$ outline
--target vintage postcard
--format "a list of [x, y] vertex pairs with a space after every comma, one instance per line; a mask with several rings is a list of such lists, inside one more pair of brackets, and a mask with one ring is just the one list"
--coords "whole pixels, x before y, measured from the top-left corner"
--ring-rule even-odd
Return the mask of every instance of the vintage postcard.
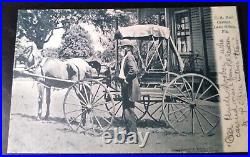
[[101, 153], [207, 153], [248, 152], [248, 111], [247, 94], [243, 67], [241, 43], [236, 7], [231, 6], [219, 7], [159, 8], [90, 9], [42, 9], [18, 10], [12, 92], [7, 153]]

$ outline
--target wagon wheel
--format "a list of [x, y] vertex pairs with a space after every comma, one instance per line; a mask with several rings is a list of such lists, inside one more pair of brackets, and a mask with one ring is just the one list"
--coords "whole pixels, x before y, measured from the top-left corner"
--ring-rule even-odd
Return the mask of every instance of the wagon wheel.
[[[114, 113], [115, 117], [123, 116], [122, 100], [121, 91], [121, 84], [118, 79], [113, 78], [110, 84], [111, 86], [111, 93], [113, 96], [115, 105], [115, 111]], [[135, 105], [134, 111], [136, 114], [137, 119], [138, 121], [142, 119], [145, 115], [146, 114], [146, 110], [144, 108], [144, 103], [138, 102], [136, 102]], [[113, 108], [111, 105], [112, 104], [105, 104], [106, 108], [108, 111]]]
[[[107, 130], [111, 125], [114, 118], [114, 108], [108, 111], [107, 111], [105, 107], [107, 103], [111, 106], [114, 106], [114, 101], [109, 91], [105, 86], [105, 85], [100, 82], [96, 80], [90, 79], [85, 80], [76, 82], [69, 88], [65, 96], [63, 106], [63, 110], [65, 118], [68, 124], [73, 131], [80, 132], [84, 132], [91, 135], [98, 136]], [[104, 97], [109, 97], [109, 101], [105, 101]]]
[[[162, 95], [157, 97], [156, 96], [154, 97], [152, 96], [150, 97], [151, 101], [148, 106], [148, 107], [147, 111], [150, 117], [155, 121], [160, 124], [164, 124], [165, 122], [165, 120], [162, 109]], [[162, 81], [162, 83], [165, 83], [162, 87], [161, 85], [162, 90], [162, 94], [163, 94], [165, 86], [167, 84], [177, 77], [178, 76], [180, 76], [177, 74], [172, 72], [168, 72], [165, 77]], [[165, 103], [164, 107], [165, 109], [167, 105]]]
[[148, 108], [149, 101], [146, 100], [150, 100], [146, 97], [145, 96], [141, 96], [141, 101], [135, 103], [135, 106], [134, 111], [136, 115], [137, 122], [138, 122], [146, 115]]
[[204, 76], [198, 74], [194, 74], [190, 73], [179, 76], [170, 82], [167, 86], [164, 92], [163, 99], [163, 112], [167, 122], [173, 129], [179, 133], [185, 135], [190, 134], [209, 134], [215, 129], [219, 122], [220, 118], [219, 103], [220, 99], [219, 94], [219, 90], [215, 84], [210, 80]]
[[105, 104], [106, 110], [109, 111], [113, 109], [114, 108], [115, 108], [114, 111], [115, 109], [114, 115], [115, 117], [123, 115], [122, 114], [122, 98], [120, 92], [121, 94], [121, 85], [118, 79], [118, 77], [112, 77], [111, 76], [110, 81], [108, 88], [109, 88], [114, 100], [114, 106], [111, 104]]
[[[134, 111], [135, 112], [137, 121], [139, 121], [146, 115], [147, 111], [147, 109], [145, 110], [144, 106], [144, 102], [135, 102], [135, 106]], [[117, 101], [114, 101], [115, 110], [114, 114], [116, 118], [117, 117], [122, 116], [123, 118], [123, 112], [122, 101], [121, 99]], [[114, 107], [110, 107], [110, 104], [105, 104], [106, 106], [106, 108], [108, 111]]]

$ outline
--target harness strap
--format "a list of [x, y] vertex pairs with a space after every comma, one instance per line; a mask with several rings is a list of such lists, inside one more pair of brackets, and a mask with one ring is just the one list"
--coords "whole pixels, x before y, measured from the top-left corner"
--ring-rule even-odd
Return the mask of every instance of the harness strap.
[[78, 73], [78, 80], [80, 80], [80, 71], [79, 67], [75, 64], [73, 63], [77, 69]]

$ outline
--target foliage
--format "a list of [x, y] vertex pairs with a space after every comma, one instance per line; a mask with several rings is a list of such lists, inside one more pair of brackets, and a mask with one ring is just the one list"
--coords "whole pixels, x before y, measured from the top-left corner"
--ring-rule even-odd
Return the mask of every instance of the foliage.
[[36, 45], [38, 49], [42, 49], [45, 43], [49, 41], [50, 37], [52, 36], [55, 29], [64, 28], [65, 30], [69, 29], [72, 23], [78, 23], [84, 17], [86, 10], [63, 9], [47, 9], [45, 10], [20, 10], [18, 14], [17, 33], [17, 38], [20, 38], [24, 36], [31, 41], [33, 41]]
[[[59, 53], [59, 56], [65, 53], [64, 57], [68, 56], [79, 56], [86, 57], [90, 56], [93, 52], [92, 43], [88, 34], [85, 30], [79, 28], [70, 28], [74, 25], [78, 25], [80, 23], [87, 23], [92, 24], [97, 28], [95, 29], [103, 34], [100, 38], [101, 44], [106, 50], [102, 58], [106, 61], [114, 59], [115, 53], [114, 42], [113, 37], [116, 27], [115, 25], [117, 16], [119, 21], [119, 26], [125, 26], [132, 25], [137, 23], [136, 10], [134, 9], [128, 9], [112, 10], [110, 13], [110, 9], [68, 9], [48, 9], [44, 10], [20, 10], [18, 13], [17, 36], [18, 40], [24, 36], [30, 41], [33, 41], [36, 45], [38, 49], [43, 49], [44, 44], [49, 41], [55, 30], [61, 28], [65, 29], [65, 33], [63, 37], [63, 43], [62, 47], [55, 52]], [[43, 52], [54, 55], [55, 56], [54, 52], [47, 50]]]
[[105, 50], [100, 57], [101, 58], [103, 62], [110, 62], [115, 60], [116, 58], [116, 53], [114, 36], [116, 29], [116, 17], [118, 21], [118, 26], [121, 27], [133, 25], [137, 23], [136, 10], [137, 9], [122, 9], [120, 10], [112, 10], [113, 14], [108, 12], [108, 10], [103, 10], [99, 12], [98, 20], [94, 20], [95, 25], [98, 26], [100, 25], [101, 27], [100, 28], [102, 32], [103, 36], [101, 38], [100, 36], [100, 41]]
[[62, 45], [59, 50], [59, 56], [64, 58], [77, 57], [81, 57], [86, 58], [90, 57], [93, 53], [93, 46], [89, 33], [80, 26], [78, 25], [74, 25], [64, 33], [62, 39], [63, 37]]
[[42, 54], [44, 57], [54, 58], [58, 58], [59, 57], [58, 54], [58, 49], [56, 48], [45, 48], [47, 49], [43, 49]]
[[20, 40], [20, 39], [17, 38], [15, 45], [15, 57], [17, 57], [21, 54], [22, 54], [25, 49], [24, 45], [23, 47]]

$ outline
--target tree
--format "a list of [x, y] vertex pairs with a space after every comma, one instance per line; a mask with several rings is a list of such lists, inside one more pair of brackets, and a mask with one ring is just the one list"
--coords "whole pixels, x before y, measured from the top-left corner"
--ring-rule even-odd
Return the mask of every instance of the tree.
[[20, 10], [18, 14], [17, 33], [17, 38], [21, 39], [20, 38], [24, 36], [31, 41], [35, 43], [38, 49], [43, 49], [44, 44], [49, 41], [55, 29], [63, 28], [67, 31], [72, 25], [76, 25], [80, 22], [92, 24], [96, 27], [96, 29], [101, 31], [104, 36], [108, 39], [108, 43], [103, 43], [105, 48], [109, 48], [111, 43], [113, 40], [113, 35], [115, 31], [115, 18], [119, 15], [119, 22], [120, 26], [132, 25], [135, 20], [134, 16], [130, 16], [135, 10], [128, 9], [118, 10], [120, 12], [117, 14], [110, 14], [108, 9], [48, 9], [46, 10]]
[[114, 35], [116, 31], [116, 18], [118, 18], [118, 26], [123, 26], [121, 27], [133, 25], [137, 23], [136, 9], [123, 9], [115, 10], [113, 9], [105, 10], [104, 9], [99, 11], [96, 18], [98, 19], [93, 20], [93, 22], [97, 27], [97, 29], [100, 28], [102, 32], [103, 36], [101, 38], [100, 36], [100, 41], [105, 50], [100, 56], [101, 60], [105, 62], [110, 62], [115, 60], [116, 59], [116, 55]]
[[49, 9], [45, 10], [21, 10], [18, 12], [17, 33], [17, 38], [20, 38], [24, 36], [31, 41], [33, 41], [36, 45], [38, 49], [42, 49], [45, 43], [49, 41], [49, 40], [53, 34], [53, 31], [56, 29], [63, 28], [67, 30], [70, 26], [71, 24], [76, 23], [82, 19], [82, 16], [85, 12], [85, 10], [64, 9], [58, 10], [60, 9]]
[[64, 33], [62, 39], [63, 37], [62, 45], [59, 50], [59, 56], [64, 58], [75, 57], [81, 57], [86, 58], [90, 57], [93, 53], [93, 46], [92, 41], [88, 32], [78, 25], [74, 25]]

